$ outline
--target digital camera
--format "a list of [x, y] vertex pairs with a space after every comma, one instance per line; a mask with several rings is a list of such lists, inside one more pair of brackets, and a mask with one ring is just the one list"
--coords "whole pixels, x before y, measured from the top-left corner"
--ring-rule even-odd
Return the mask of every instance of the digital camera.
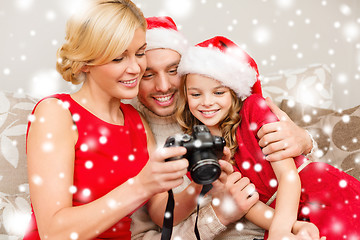
[[172, 136], [168, 137], [165, 143], [164, 147], [184, 146], [187, 150], [187, 152], [185, 155], [167, 159], [166, 161], [176, 160], [182, 158], [186, 158], [189, 162], [188, 170], [190, 173], [192, 180], [197, 183], [205, 185], [214, 182], [220, 176], [221, 170], [218, 160], [223, 157], [223, 149], [226, 144], [224, 138], [219, 136], [215, 136], [211, 134], [208, 128], [204, 125], [196, 125], [193, 127], [193, 131], [192, 135], [185, 134]]

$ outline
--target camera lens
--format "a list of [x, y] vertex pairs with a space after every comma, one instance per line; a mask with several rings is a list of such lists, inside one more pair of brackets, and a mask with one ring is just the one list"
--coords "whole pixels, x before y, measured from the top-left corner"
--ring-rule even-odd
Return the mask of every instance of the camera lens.
[[205, 185], [214, 182], [220, 176], [221, 170], [219, 163], [216, 160], [212, 159], [205, 159], [198, 161], [190, 170], [191, 178], [192, 178], [194, 182]]

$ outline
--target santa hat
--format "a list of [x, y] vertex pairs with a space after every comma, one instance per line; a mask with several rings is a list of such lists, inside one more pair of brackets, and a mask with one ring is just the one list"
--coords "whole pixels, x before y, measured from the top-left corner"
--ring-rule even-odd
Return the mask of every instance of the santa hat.
[[238, 97], [243, 99], [255, 92], [256, 93], [261, 94], [261, 86], [259, 78], [259, 74], [256, 62], [243, 50], [232, 41], [222, 36], [217, 36], [215, 37], [200, 43], [193, 47], [190, 47], [186, 53], [182, 57], [181, 61], [177, 70], [182, 75], [194, 73], [195, 74], [199, 74], [218, 80], [224, 85], [234, 90]]
[[147, 24], [147, 29], [146, 36], [147, 46], [146, 50], [156, 49], [163, 48], [174, 50], [180, 54], [184, 53], [188, 46], [187, 41], [183, 35], [179, 32], [175, 23], [172, 18], [166, 16], [163, 17], [150, 17], [146, 18]]

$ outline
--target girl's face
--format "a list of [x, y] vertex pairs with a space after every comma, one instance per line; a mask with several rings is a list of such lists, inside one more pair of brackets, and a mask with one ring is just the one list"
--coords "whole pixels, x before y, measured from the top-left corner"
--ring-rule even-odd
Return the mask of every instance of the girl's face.
[[104, 65], [92, 66], [87, 66], [83, 69], [87, 74], [87, 80], [86, 80], [93, 90], [99, 90], [101, 92], [120, 99], [129, 99], [137, 96], [139, 83], [143, 74], [144, 74], [146, 67], [146, 63], [145, 50], [146, 46], [145, 33], [142, 29], [136, 29], [133, 39], [126, 50], [122, 54], [112, 61]]
[[195, 117], [209, 128], [213, 134], [215, 130], [217, 133], [219, 124], [228, 114], [229, 110], [231, 106], [232, 98], [231, 93], [229, 88], [224, 86], [218, 81], [211, 78], [196, 74], [188, 74], [186, 80], [186, 87], [187, 99], [190, 111]]

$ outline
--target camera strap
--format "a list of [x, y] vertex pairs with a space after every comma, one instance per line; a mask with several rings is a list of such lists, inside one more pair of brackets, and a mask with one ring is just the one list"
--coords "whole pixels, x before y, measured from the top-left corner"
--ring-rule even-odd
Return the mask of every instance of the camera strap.
[[[173, 224], [173, 218], [174, 208], [175, 204], [174, 197], [172, 190], [170, 189], [168, 192], [168, 199], [164, 216], [162, 232], [161, 236], [161, 240], [169, 240], [171, 239]], [[213, 187], [212, 184], [206, 184], [208, 185], [203, 185], [202, 189], [200, 193], [199, 198], [197, 202], [197, 213], [196, 217], [194, 230], [197, 240], [200, 240], [200, 233], [199, 233], [197, 225], [200, 206], [201, 201], [206, 193], [210, 191]]]

